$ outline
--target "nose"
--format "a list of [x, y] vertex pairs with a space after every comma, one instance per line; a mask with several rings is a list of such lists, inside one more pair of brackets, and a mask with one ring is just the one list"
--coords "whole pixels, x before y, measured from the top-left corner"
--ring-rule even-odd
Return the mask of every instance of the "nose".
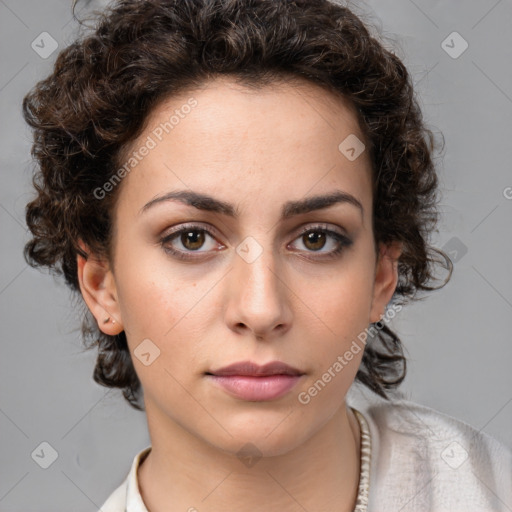
[[[290, 305], [290, 297], [291, 291], [285, 280], [285, 276], [281, 264], [273, 254], [271, 250], [264, 249], [255, 259], [245, 257], [243, 251], [234, 255], [232, 270], [229, 274], [229, 280], [226, 316], [226, 322], [231, 329], [239, 333], [249, 332], [260, 340], [282, 335], [290, 328], [292, 316]], [[253, 245], [250, 250], [255, 250]]]

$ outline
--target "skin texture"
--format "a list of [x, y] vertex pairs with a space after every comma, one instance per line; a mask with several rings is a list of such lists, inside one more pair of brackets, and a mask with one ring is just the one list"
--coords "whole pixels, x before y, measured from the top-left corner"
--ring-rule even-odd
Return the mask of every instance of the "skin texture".
[[[352, 510], [358, 493], [360, 432], [356, 418], [346, 405], [345, 396], [358, 371], [362, 350], [306, 405], [297, 400], [300, 392], [307, 391], [367, 327], [380, 319], [397, 285], [398, 245], [381, 246], [376, 259], [372, 227], [371, 167], [367, 151], [351, 162], [337, 148], [350, 133], [363, 140], [354, 112], [346, 102], [310, 82], [271, 85], [257, 90], [238, 86], [232, 79], [222, 76], [203, 87], [165, 100], [154, 109], [141, 136], [128, 150], [138, 149], [159, 125], [193, 96], [198, 104], [124, 177], [116, 207], [113, 267], [98, 258], [78, 259], [82, 296], [104, 332], [113, 335], [125, 330], [136, 370], [143, 387], [152, 451], [137, 473], [142, 496], [150, 512], [196, 508], [199, 512], [229, 510], [247, 511]], [[244, 359], [263, 364], [278, 359], [305, 372], [293, 390], [278, 399], [266, 402], [239, 400], [213, 385], [204, 373]], [[144, 205], [156, 197], [176, 189], [206, 193], [239, 209], [239, 218], [196, 209], [176, 201], [163, 201], [140, 213]], [[283, 203], [339, 190], [352, 194], [363, 205], [364, 213], [349, 202], [279, 220]], [[179, 236], [165, 245], [196, 257], [186, 262], [166, 253], [160, 239], [187, 222], [212, 231], [203, 240], [184, 246]], [[314, 228], [319, 225], [346, 235], [353, 242], [334, 258], [325, 257], [339, 246], [332, 236], [314, 243], [300, 233], [303, 226]], [[143, 339], [151, 339], [161, 354], [147, 367], [132, 354]], [[236, 252], [246, 237], [255, 239], [263, 252], [250, 264]], [[263, 457], [250, 468], [235, 455], [246, 442], [255, 445]], [[105, 317], [116, 319], [104, 325]]]

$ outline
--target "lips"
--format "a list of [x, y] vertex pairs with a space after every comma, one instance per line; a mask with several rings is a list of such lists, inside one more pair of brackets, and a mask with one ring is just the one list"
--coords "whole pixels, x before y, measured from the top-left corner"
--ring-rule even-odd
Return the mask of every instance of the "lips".
[[298, 376], [304, 374], [298, 369], [279, 361], [274, 361], [261, 366], [249, 361], [242, 361], [206, 373], [211, 375], [222, 376], [242, 376], [257, 377], [275, 375], [287, 375]]
[[206, 373], [208, 380], [231, 396], [244, 401], [268, 401], [277, 399], [288, 393], [297, 383], [305, 372], [279, 361], [275, 361], [262, 366], [256, 364], [249, 361], [243, 361]]

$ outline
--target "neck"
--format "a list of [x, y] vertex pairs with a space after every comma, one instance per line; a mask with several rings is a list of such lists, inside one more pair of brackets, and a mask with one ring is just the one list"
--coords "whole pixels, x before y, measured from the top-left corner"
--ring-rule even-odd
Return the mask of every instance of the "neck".
[[156, 411], [146, 407], [152, 450], [139, 468], [138, 475], [140, 492], [143, 500], [150, 512], [165, 512], [179, 510], [206, 512], [217, 512], [235, 509], [239, 512], [262, 510], [270, 512], [317, 510], [353, 511], [356, 501], [360, 467], [360, 433], [358, 421], [351, 410], [344, 403], [333, 416], [318, 430], [304, 442], [284, 454], [247, 461], [247, 465], [243, 464], [238, 456], [217, 448], [186, 431], [167, 417], [167, 422], [157, 419]]

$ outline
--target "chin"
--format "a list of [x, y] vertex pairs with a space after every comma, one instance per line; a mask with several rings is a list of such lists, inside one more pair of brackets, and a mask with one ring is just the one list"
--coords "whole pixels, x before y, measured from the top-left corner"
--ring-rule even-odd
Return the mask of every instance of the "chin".
[[244, 413], [243, 417], [233, 418], [229, 421], [223, 420], [223, 426], [229, 435], [222, 429], [224, 435], [216, 440], [210, 439], [209, 443], [230, 454], [238, 456], [272, 457], [286, 454], [300, 444], [304, 442], [307, 437], [306, 424], [298, 419], [298, 414], [288, 410], [274, 411], [268, 414], [261, 412], [248, 414]]

